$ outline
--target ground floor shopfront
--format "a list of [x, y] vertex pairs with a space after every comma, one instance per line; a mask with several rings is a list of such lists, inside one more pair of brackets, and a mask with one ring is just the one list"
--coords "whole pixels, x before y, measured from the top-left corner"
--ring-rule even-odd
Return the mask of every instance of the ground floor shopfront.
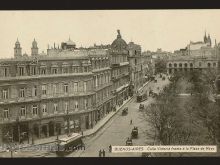
[[129, 90], [130, 92], [129, 86], [125, 88], [124, 88], [121, 90], [117, 92], [116, 92], [112, 100], [112, 104], [114, 109], [117, 107], [121, 106], [125, 100], [127, 100], [129, 97], [129, 92], [130, 94]]
[[11, 142], [22, 143], [34, 144], [34, 141], [37, 139], [47, 138], [53, 136], [57, 136], [65, 134], [73, 133], [74, 132], [83, 133], [84, 130], [90, 129], [100, 120], [105, 117], [105, 115], [109, 113], [111, 110], [111, 100], [109, 100], [101, 106], [93, 110], [76, 114], [60, 115], [55, 116], [51, 117], [32, 120], [26, 121], [18, 121], [13, 123], [1, 124], [0, 127], [0, 144], [3, 143], [7, 143]]

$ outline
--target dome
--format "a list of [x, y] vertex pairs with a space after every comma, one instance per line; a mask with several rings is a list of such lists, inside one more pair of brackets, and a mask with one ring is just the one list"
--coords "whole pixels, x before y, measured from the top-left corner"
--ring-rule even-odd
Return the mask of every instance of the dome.
[[69, 39], [66, 43], [68, 45], [76, 45], [70, 38]]
[[112, 49], [118, 49], [116, 50], [126, 49], [127, 48], [127, 44], [121, 37], [120, 30], [116, 31], [118, 32], [117, 39], [114, 40], [111, 45]]

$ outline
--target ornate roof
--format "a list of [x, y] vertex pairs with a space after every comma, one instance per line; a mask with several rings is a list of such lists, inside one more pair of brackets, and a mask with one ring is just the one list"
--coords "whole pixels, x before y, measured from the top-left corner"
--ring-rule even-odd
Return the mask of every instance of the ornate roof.
[[111, 47], [112, 49], [123, 50], [121, 49], [126, 49], [127, 48], [127, 44], [122, 38], [120, 32], [120, 30], [117, 30], [118, 34], [116, 39], [112, 42]]
[[76, 45], [75, 42], [73, 42], [69, 37], [69, 40], [65, 43], [68, 45]]

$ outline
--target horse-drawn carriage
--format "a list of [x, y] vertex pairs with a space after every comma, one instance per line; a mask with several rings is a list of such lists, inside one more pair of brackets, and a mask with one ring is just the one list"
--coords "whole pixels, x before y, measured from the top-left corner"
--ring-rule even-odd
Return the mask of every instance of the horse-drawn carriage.
[[140, 104], [139, 107], [140, 112], [141, 111], [144, 110], [144, 104]]
[[122, 114], [123, 116], [128, 114], [128, 107], [127, 107], [122, 110]]
[[138, 136], [138, 129], [139, 128], [135, 127], [132, 129], [131, 136], [133, 138], [137, 138]]
[[133, 145], [132, 140], [133, 139], [128, 138], [126, 141], [126, 146], [132, 146]]

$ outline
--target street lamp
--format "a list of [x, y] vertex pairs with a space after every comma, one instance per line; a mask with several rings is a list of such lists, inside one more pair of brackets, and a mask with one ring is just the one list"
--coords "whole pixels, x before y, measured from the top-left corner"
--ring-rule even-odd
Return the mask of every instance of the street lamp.
[[14, 151], [12, 147], [13, 139], [13, 137], [9, 135], [9, 131], [5, 136], [7, 140], [8, 144], [9, 142], [10, 149], [9, 147], [9, 152], [11, 152], [11, 158], [13, 158], [13, 151]]

